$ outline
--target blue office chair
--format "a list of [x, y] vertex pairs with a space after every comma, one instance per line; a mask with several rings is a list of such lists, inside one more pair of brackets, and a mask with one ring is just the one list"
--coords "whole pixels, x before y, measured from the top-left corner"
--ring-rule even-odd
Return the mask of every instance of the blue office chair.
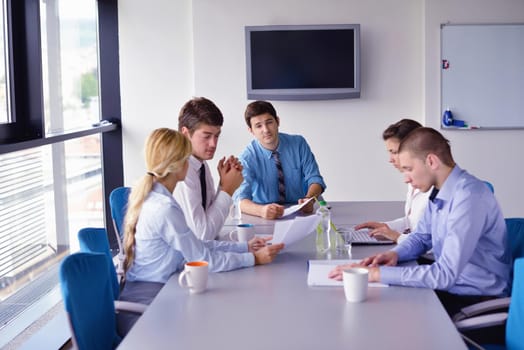
[[120, 293], [120, 286], [110, 251], [106, 230], [103, 228], [82, 228], [78, 233], [78, 237], [80, 249], [81, 252], [92, 253], [100, 253], [105, 255], [107, 259], [108, 269], [114, 297], [114, 300], [117, 300]]
[[518, 258], [524, 257], [524, 218], [506, 218], [505, 220], [507, 228], [508, 240], [513, 261]]
[[142, 314], [148, 306], [144, 304], [118, 300], [121, 290], [120, 285], [110, 251], [107, 235], [107, 231], [103, 228], [82, 228], [78, 233], [79, 244], [81, 252], [92, 253], [97, 253], [104, 254], [106, 257], [107, 266], [112, 286], [113, 296], [115, 301], [115, 305], [120, 311], [131, 312], [137, 314]]
[[117, 274], [122, 278], [124, 273], [124, 264], [125, 254], [123, 242], [124, 240], [124, 219], [126, 214], [128, 201], [131, 190], [131, 188], [127, 187], [118, 187], [113, 190], [110, 194], [109, 199], [113, 224], [119, 249], [118, 258]]
[[[520, 258], [524, 258], [524, 218], [506, 218], [505, 220], [507, 229], [509, 249], [511, 253], [513, 265], [516, 259]], [[453, 316], [453, 320], [456, 323], [466, 319], [493, 311], [507, 309], [509, 306], [511, 301], [511, 297], [504, 298], [499, 298], [479, 303], [463, 308], [460, 312]], [[513, 280], [514, 267], [512, 267], [512, 278]]]
[[107, 268], [107, 259], [103, 254], [75, 253], [65, 258], [61, 264], [59, 274], [62, 295], [72, 333], [72, 339], [74, 347], [81, 350], [100, 349], [114, 349], [121, 340], [116, 331], [116, 322], [112, 283]]
[[[499, 326], [506, 324], [505, 343], [505, 347], [494, 345], [488, 345], [490, 349], [524, 350], [524, 332], [521, 331], [524, 329], [524, 258], [517, 258], [514, 264], [514, 273], [512, 289], [512, 296], [508, 312], [497, 313], [479, 316], [456, 323], [458, 329], [463, 332], [466, 331], [484, 329], [488, 327]], [[467, 338], [466, 340], [469, 344], [475, 348], [482, 349], [486, 346], [481, 346]]]
[[488, 188], [492, 191], [490, 192], [494, 193], [494, 187], [490, 182], [486, 181], [483, 182], [488, 186]]
[[524, 336], [522, 331], [524, 328], [524, 258], [517, 258], [514, 264], [514, 274], [512, 290], [512, 300], [510, 304], [508, 318], [506, 325], [506, 349], [517, 349], [524, 350]]

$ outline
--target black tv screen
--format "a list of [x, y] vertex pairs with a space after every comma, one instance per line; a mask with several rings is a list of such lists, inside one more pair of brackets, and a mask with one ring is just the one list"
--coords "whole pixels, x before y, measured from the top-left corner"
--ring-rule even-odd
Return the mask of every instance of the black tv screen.
[[300, 100], [353, 98], [360, 97], [360, 83], [359, 24], [345, 24], [338, 25], [265, 26], [256, 26], [246, 27], [247, 93], [249, 99]]

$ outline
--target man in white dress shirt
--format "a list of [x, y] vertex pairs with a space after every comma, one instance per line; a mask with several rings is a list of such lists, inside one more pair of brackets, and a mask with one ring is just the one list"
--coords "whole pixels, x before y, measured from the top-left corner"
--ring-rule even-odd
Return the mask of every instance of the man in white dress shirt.
[[217, 239], [220, 231], [228, 215], [233, 202], [231, 196], [243, 181], [241, 164], [236, 157], [222, 158], [218, 164], [218, 171], [220, 179], [217, 189], [214, 184], [207, 161], [214, 157], [223, 122], [223, 115], [216, 105], [211, 101], [203, 97], [198, 97], [190, 100], [182, 107], [179, 116], [179, 131], [191, 141], [192, 147], [192, 154], [189, 160], [189, 168], [185, 180], [176, 187], [173, 195], [181, 207], [188, 225], [198, 238], [204, 240]]

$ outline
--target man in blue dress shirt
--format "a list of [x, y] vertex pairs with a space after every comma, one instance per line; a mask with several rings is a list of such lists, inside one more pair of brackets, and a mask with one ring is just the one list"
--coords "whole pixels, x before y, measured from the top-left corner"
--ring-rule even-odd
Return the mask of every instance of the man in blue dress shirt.
[[[483, 300], [507, 295], [510, 270], [510, 254], [507, 247], [506, 226], [502, 212], [493, 194], [483, 182], [459, 167], [452, 158], [449, 143], [438, 131], [430, 128], [418, 128], [413, 131], [401, 142], [399, 150], [399, 160], [406, 182], [424, 192], [434, 186], [426, 210], [415, 231], [406, 240], [389, 251], [363, 259], [359, 264], [369, 268], [369, 281], [378, 281], [391, 284], [435, 289], [439, 298], [450, 315], [454, 314], [464, 307]], [[396, 266], [398, 262], [413, 260], [432, 248], [436, 261], [430, 265], [408, 266]], [[340, 279], [344, 265], [330, 272], [330, 277]]]
[[[235, 194], [235, 200], [239, 202], [241, 211], [245, 213], [269, 219], [274, 219], [282, 216], [285, 204], [292, 204], [301, 203], [312, 197], [316, 197], [323, 193], [326, 187], [314, 156], [303, 136], [278, 133], [280, 119], [271, 103], [264, 101], [255, 101], [248, 105], [245, 112], [245, 118], [249, 132], [256, 138], [246, 148], [239, 157], [242, 164], [244, 181]], [[302, 208], [302, 212], [309, 213], [313, 212], [313, 200]]]

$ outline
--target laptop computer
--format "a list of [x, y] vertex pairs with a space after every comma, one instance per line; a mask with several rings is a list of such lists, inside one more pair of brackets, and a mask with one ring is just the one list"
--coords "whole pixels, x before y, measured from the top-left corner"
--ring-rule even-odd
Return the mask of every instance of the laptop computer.
[[[343, 235], [344, 239], [351, 240], [352, 245], [376, 245], [393, 244], [396, 242], [384, 237], [372, 237], [369, 235], [370, 229], [364, 229], [356, 230], [353, 228], [339, 228], [338, 231]], [[346, 232], [349, 234], [342, 234]]]

